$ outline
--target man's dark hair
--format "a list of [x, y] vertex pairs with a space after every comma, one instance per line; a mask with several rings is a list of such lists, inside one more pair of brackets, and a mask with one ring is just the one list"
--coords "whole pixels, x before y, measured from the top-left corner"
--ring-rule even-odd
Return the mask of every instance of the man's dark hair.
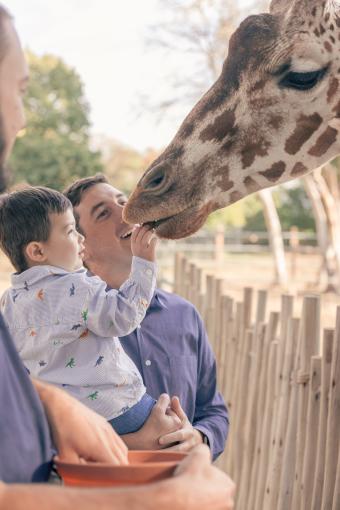
[[[64, 195], [69, 199], [73, 207], [73, 208], [77, 207], [80, 203], [85, 192], [95, 185], [103, 183], [108, 184], [109, 182], [104, 174], [98, 173], [96, 175], [79, 179], [63, 191]], [[76, 222], [77, 230], [84, 235], [81, 228], [79, 224], [79, 216], [75, 210], [74, 214]]]
[[24, 252], [26, 246], [32, 241], [45, 242], [49, 239], [51, 227], [50, 214], [59, 214], [63, 213], [72, 206], [69, 200], [60, 192], [44, 187], [27, 187], [27, 188], [4, 195], [0, 196], [0, 247], [9, 258], [12, 264], [19, 273], [28, 269], [28, 265]]

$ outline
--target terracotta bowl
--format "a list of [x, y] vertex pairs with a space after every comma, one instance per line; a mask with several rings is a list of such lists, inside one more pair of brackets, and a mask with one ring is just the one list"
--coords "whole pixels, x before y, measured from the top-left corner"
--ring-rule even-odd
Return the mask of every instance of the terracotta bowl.
[[129, 451], [128, 455], [129, 465], [118, 466], [100, 463], [77, 464], [60, 462], [56, 456], [54, 460], [59, 474], [62, 478], [65, 485], [72, 486], [92, 487], [123, 486], [145, 484], [164, 479], [171, 476], [179, 462], [185, 458], [186, 454], [182, 453], [161, 451]]

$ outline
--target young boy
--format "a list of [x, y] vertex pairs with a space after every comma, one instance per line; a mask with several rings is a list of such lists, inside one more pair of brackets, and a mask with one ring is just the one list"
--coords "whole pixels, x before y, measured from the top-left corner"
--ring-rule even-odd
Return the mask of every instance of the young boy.
[[122, 234], [131, 237], [133, 260], [129, 279], [117, 290], [107, 290], [106, 285], [100, 278], [88, 275], [82, 264], [82, 258], [84, 251], [83, 236], [76, 231], [71, 202], [59, 192], [43, 187], [29, 188], [0, 197], [0, 245], [11, 261], [17, 272], [12, 275], [12, 287], [6, 291], [1, 301], [1, 309], [20, 355], [30, 374], [61, 387], [107, 419], [120, 435], [138, 430], [148, 417], [155, 402], [146, 392], [140, 374], [132, 361], [125, 353], [117, 337], [126, 335], [133, 331], [142, 321], [155, 289], [155, 240], [150, 229], [145, 227], [137, 227]]

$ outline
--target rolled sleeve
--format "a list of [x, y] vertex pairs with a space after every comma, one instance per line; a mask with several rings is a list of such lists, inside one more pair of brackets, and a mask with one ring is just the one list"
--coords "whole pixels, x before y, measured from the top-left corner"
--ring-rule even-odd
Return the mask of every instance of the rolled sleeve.
[[150, 303], [155, 290], [156, 280], [156, 267], [155, 263], [137, 257], [133, 257], [131, 272], [129, 277], [118, 290], [115, 289], [107, 290], [104, 282], [101, 282], [95, 287], [90, 288], [90, 295], [87, 313], [87, 327], [96, 334], [102, 336], [124, 336], [130, 334], [143, 320]]

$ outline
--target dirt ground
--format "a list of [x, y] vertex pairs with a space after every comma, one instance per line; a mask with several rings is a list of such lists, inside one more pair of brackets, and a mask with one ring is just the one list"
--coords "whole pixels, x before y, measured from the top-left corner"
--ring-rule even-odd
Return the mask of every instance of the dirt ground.
[[[294, 314], [299, 317], [301, 313], [302, 301], [304, 295], [321, 295], [321, 323], [323, 328], [334, 328], [337, 308], [340, 304], [340, 296], [333, 293], [324, 293], [318, 282], [321, 259], [318, 254], [297, 254], [292, 261], [290, 254], [286, 255], [289, 278], [288, 284], [285, 289], [274, 284], [274, 269], [273, 260], [270, 254], [225, 254], [224, 259], [218, 263], [213, 259], [199, 259], [196, 255], [188, 256], [189, 261], [195, 262], [204, 269], [204, 273], [212, 274], [216, 277], [224, 279], [224, 292], [237, 301], [242, 299], [244, 287], [251, 287], [256, 291], [262, 289], [268, 290], [268, 312], [280, 310], [281, 294], [292, 294], [295, 298]], [[173, 281], [173, 264], [171, 259], [161, 260], [161, 274], [166, 282]]]

